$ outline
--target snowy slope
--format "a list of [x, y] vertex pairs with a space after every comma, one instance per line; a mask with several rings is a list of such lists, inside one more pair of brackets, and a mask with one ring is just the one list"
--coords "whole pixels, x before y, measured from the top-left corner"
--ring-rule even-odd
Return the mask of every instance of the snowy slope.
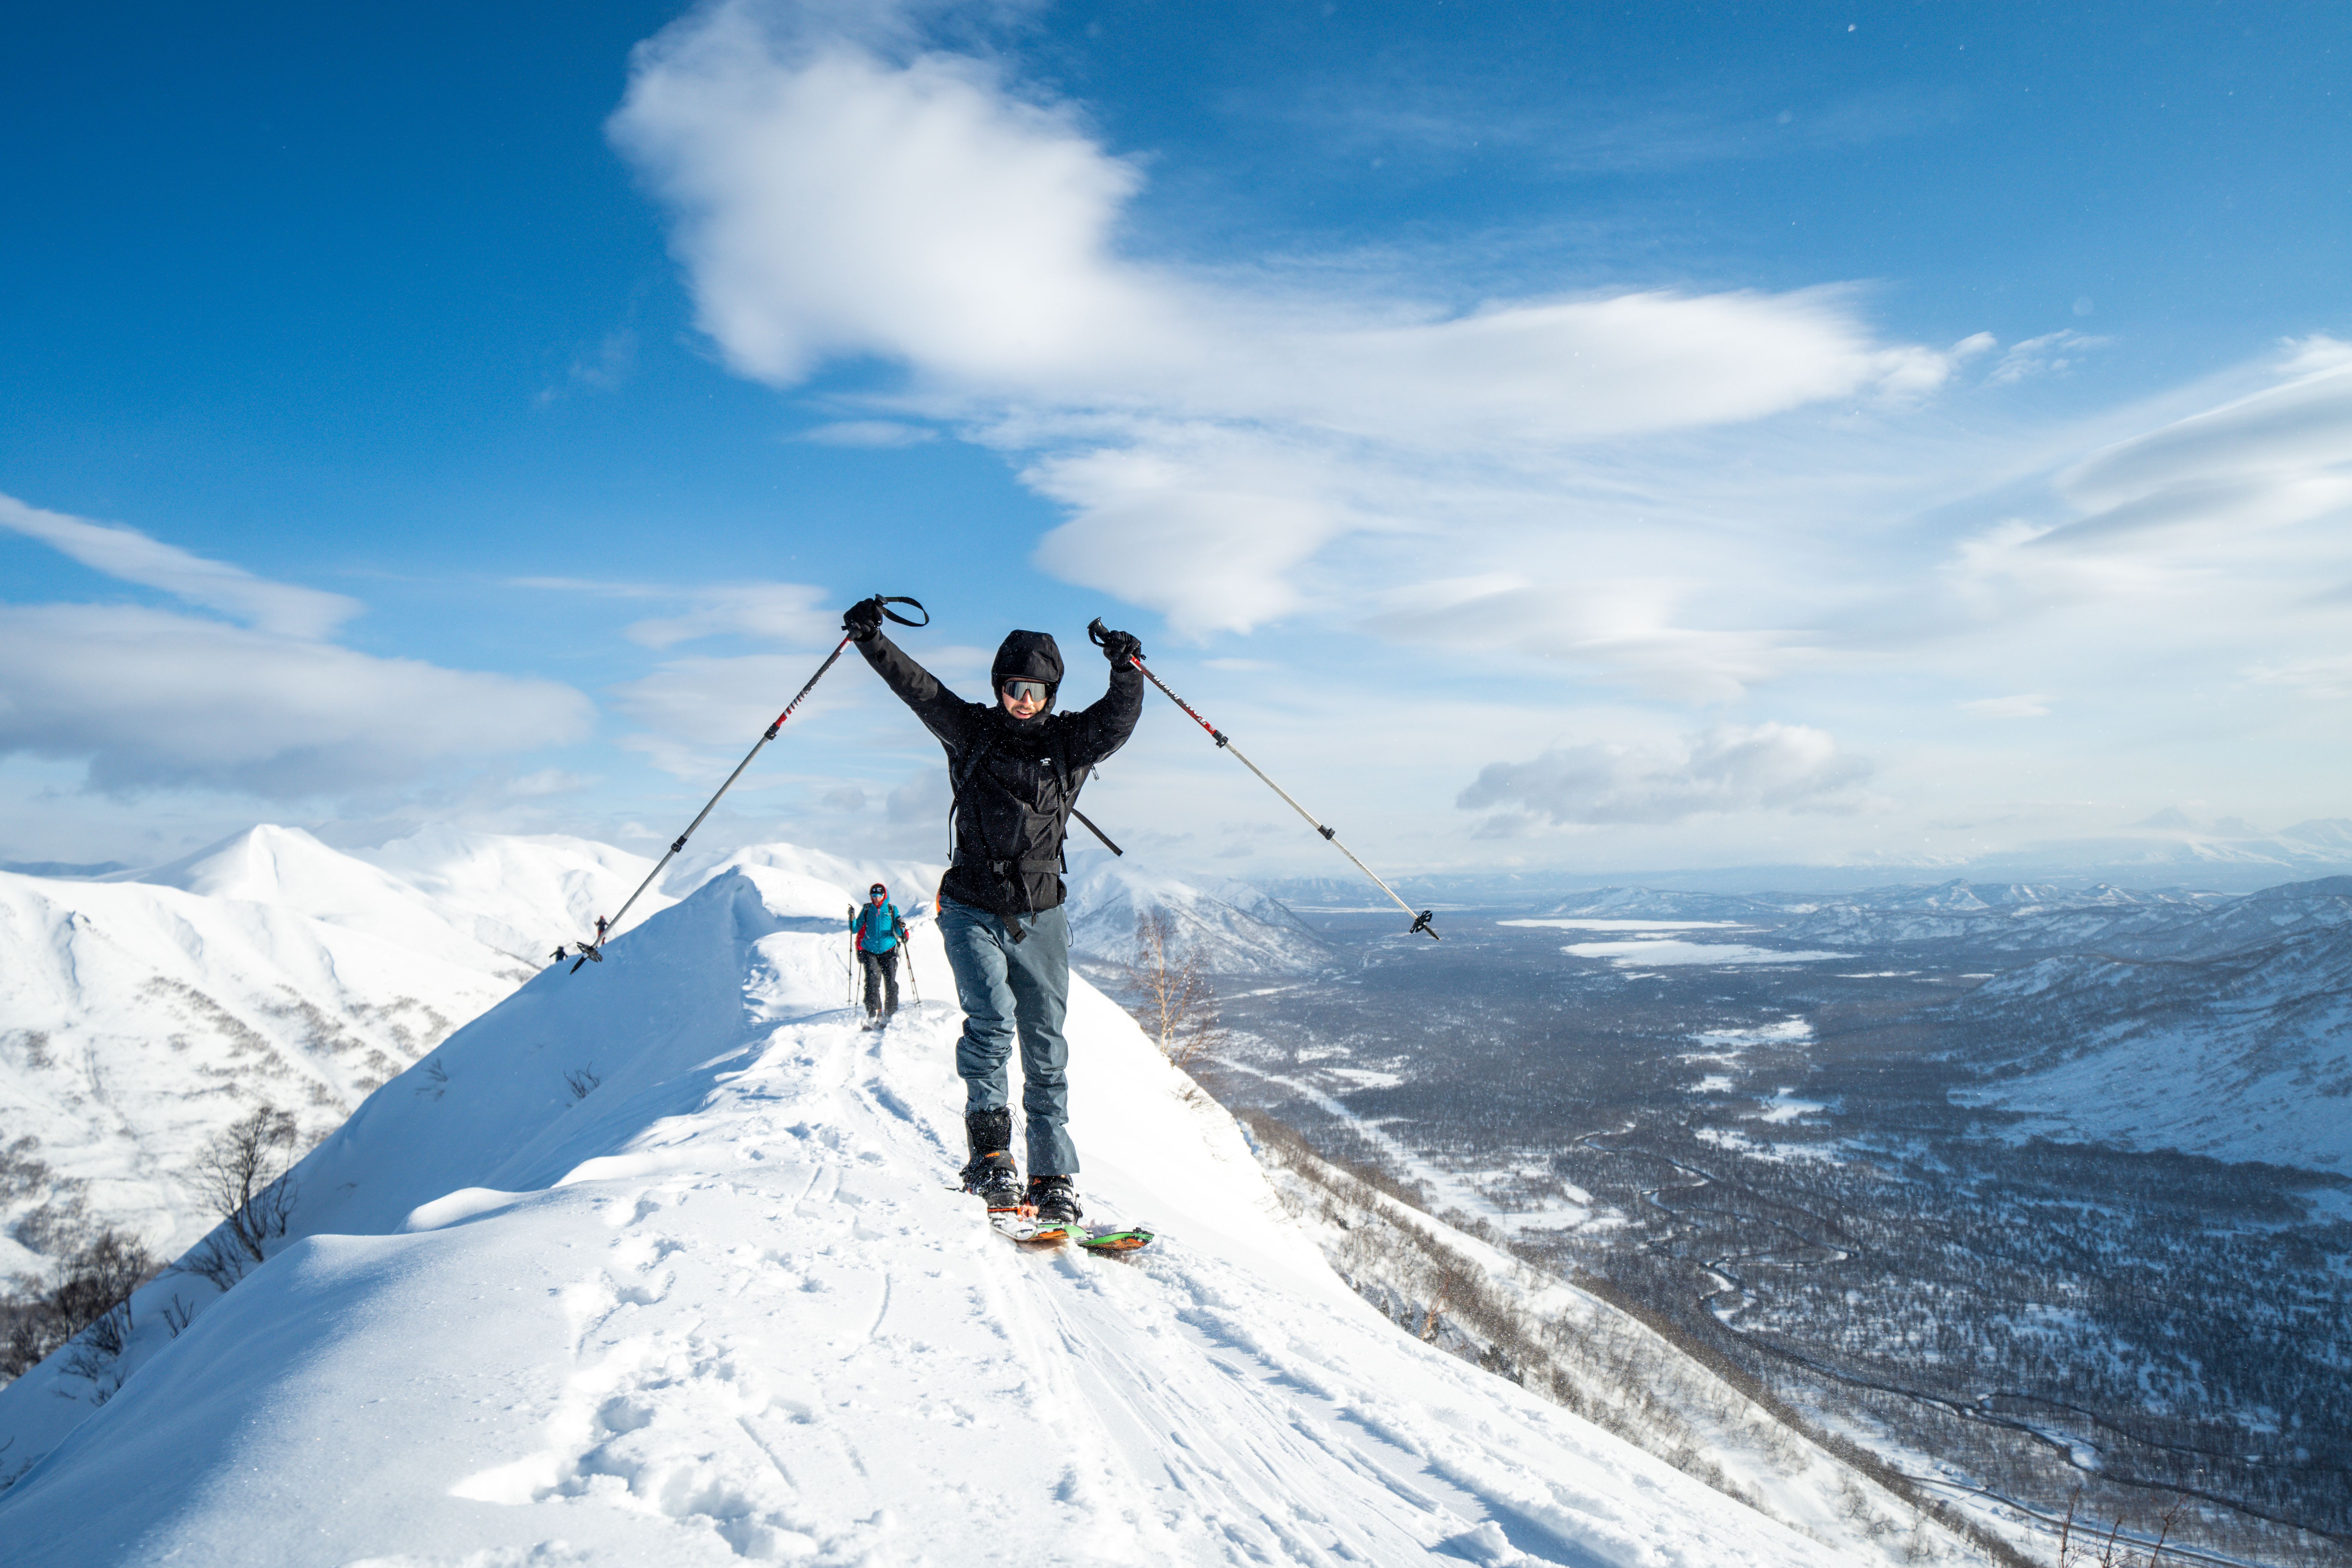
[[1166, 913], [1171, 923], [1171, 958], [1198, 952], [1211, 973], [1231, 975], [1314, 974], [1337, 960], [1329, 944], [1277, 900], [1244, 883], [1227, 880], [1197, 885], [1119, 860], [1098, 858], [1076, 868], [1066, 886], [1073, 952], [1099, 964], [1117, 965], [1135, 957], [1137, 919], [1155, 910]]
[[[26, 1152], [47, 1173], [0, 1211], [15, 1236], [40, 1243], [70, 1227], [75, 1211], [123, 1226], [168, 1253], [194, 1241], [213, 1222], [188, 1193], [187, 1170], [210, 1137], [265, 1100], [294, 1112], [304, 1128], [320, 1135], [449, 1031], [502, 998], [529, 970], [448, 925], [373, 873], [299, 833], [260, 828], [169, 872], [182, 886], [0, 878], [0, 1143], [36, 1141]], [[17, 1240], [0, 1241], [0, 1272], [27, 1270], [39, 1260]]]
[[[0, 1393], [0, 1453], [32, 1465], [0, 1499], [0, 1534], [13, 1564], [246, 1563], [1144, 1563], [1465, 1562], [1709, 1568], [1853, 1561], [1765, 1519], [1537, 1398], [1400, 1333], [1349, 1292], [1286, 1221], [1233, 1124], [1160, 1058], [1123, 1014], [1083, 984], [1073, 997], [1075, 1123], [1097, 1212], [1157, 1222], [1162, 1244], [1132, 1261], [1015, 1249], [944, 1186], [961, 1154], [951, 1011], [935, 1003], [881, 1037], [856, 1031], [839, 1005], [843, 953], [789, 868], [740, 864], [615, 943], [601, 968], [541, 974], [373, 1098], [301, 1167], [300, 1237], [224, 1298], [182, 1277], [142, 1292], [120, 1392], [100, 1407], [52, 1362]], [[919, 926], [913, 945], [926, 995], [950, 990], [934, 931]], [[198, 1312], [174, 1340], [163, 1307], [175, 1293]], [[565, 1077], [592, 1068], [601, 1081], [576, 1099]]]
[[[26, 1155], [47, 1171], [0, 1206], [0, 1274], [26, 1270], [67, 1236], [74, 1214], [126, 1227], [168, 1255], [195, 1240], [213, 1221], [188, 1192], [188, 1171], [212, 1136], [266, 1100], [289, 1110], [314, 1136], [331, 1131], [365, 1095], [538, 971], [557, 941], [592, 929], [594, 912], [615, 909], [653, 862], [584, 840], [423, 834], [359, 857], [336, 851], [299, 829], [262, 825], [168, 866], [86, 882], [0, 875], [0, 1146], [36, 1140]], [[656, 889], [640, 909], [674, 901]]]
[[[592, 933], [596, 916], [614, 914], [653, 868], [653, 860], [601, 843], [562, 836], [501, 836], [436, 827], [370, 849], [353, 850], [351, 855], [397, 879], [448, 921], [487, 945], [526, 956], [534, 972], [559, 942]], [[633, 923], [677, 901], [663, 887], [648, 888], [628, 915]]]
[[2352, 885], [2336, 879], [2254, 896], [2159, 959], [2098, 953], [2059, 956], [1995, 977], [1951, 1011], [1980, 1038], [1999, 1046], [1986, 1056], [1987, 1080], [1966, 1100], [2028, 1114], [2026, 1131], [2340, 1171], [2352, 1164]]

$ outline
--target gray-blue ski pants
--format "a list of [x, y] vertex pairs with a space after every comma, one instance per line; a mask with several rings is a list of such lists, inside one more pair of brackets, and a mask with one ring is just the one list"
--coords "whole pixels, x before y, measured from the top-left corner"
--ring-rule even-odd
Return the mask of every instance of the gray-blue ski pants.
[[[956, 1068], [967, 1086], [967, 1113], [1005, 1108], [1010, 1104], [1007, 1065], [1017, 1034], [1024, 1078], [1023, 1100], [1030, 1174], [1076, 1174], [1080, 1163], [1066, 1130], [1068, 1048], [1063, 1027], [1068, 995], [1068, 928], [1063, 907], [1010, 918], [947, 899], [940, 900], [937, 921], [967, 1021], [957, 1047]], [[1021, 941], [1011, 941], [1010, 930], [1019, 930]]]

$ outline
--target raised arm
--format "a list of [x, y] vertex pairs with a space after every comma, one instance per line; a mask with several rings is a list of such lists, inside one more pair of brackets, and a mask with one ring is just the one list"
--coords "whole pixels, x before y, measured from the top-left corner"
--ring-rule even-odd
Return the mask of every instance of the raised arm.
[[1083, 710], [1071, 715], [1066, 755], [1073, 766], [1093, 766], [1119, 749], [1129, 737], [1141, 713], [1144, 685], [1142, 675], [1124, 656], [1114, 661], [1106, 695]]
[[878, 628], [856, 643], [867, 662], [934, 736], [952, 751], [965, 744], [978, 718], [987, 710], [953, 694]]

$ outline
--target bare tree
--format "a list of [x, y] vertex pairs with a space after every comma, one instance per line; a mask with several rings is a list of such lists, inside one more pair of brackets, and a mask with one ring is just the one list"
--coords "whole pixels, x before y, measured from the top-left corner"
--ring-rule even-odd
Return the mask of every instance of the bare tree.
[[1174, 923], [1165, 910], [1155, 909], [1137, 916], [1135, 958], [1122, 966], [1138, 999], [1130, 1008], [1170, 1060], [1181, 1068], [1204, 1052], [1220, 1048], [1225, 1040], [1214, 989], [1196, 947], [1176, 952]]
[[300, 1136], [293, 1116], [266, 1102], [218, 1135], [197, 1162], [196, 1186], [224, 1223], [181, 1267], [227, 1290], [253, 1265], [265, 1260], [267, 1243], [286, 1235], [296, 1203], [297, 1186], [289, 1174]]
[[120, 1352], [132, 1325], [128, 1300], [136, 1289], [157, 1273], [156, 1261], [142, 1243], [110, 1227], [97, 1233], [59, 1261], [48, 1278], [19, 1277], [16, 1283], [23, 1294], [0, 1304], [6, 1334], [0, 1342], [0, 1375], [17, 1377], [58, 1347], [79, 1336], [81, 1342], [68, 1370], [98, 1381], [106, 1365]]

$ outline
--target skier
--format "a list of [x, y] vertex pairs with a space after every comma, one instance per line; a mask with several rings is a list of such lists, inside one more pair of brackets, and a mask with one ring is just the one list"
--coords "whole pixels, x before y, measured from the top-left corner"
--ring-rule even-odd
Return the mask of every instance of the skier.
[[[937, 921], [967, 1019], [957, 1049], [957, 1069], [967, 1084], [965, 1188], [981, 1195], [992, 1215], [1025, 1210], [1043, 1223], [1073, 1224], [1082, 1216], [1074, 1179], [1080, 1163], [1067, 1131], [1067, 1044], [1062, 1030], [1068, 992], [1068, 935], [1061, 879], [1063, 839], [1087, 772], [1126, 742], [1139, 717], [1143, 690], [1138, 639], [1124, 632], [1109, 632], [1102, 647], [1113, 668], [1106, 695], [1079, 713], [1053, 712], [1065, 666], [1051, 635], [1015, 629], [1005, 637], [992, 662], [993, 704], [970, 703], [948, 690], [884, 634], [882, 604], [872, 598], [851, 607], [842, 623], [867, 662], [944, 746], [950, 769], [953, 855], [939, 889]], [[1024, 1194], [1013, 1157], [1006, 1066], [1017, 1035], [1022, 1058], [1029, 1181]]]
[[896, 907], [887, 901], [887, 887], [877, 881], [869, 889], [869, 902], [852, 917], [850, 924], [864, 976], [864, 998], [868, 1027], [879, 1027], [889, 1023], [898, 1005], [897, 964], [904, 927]]

